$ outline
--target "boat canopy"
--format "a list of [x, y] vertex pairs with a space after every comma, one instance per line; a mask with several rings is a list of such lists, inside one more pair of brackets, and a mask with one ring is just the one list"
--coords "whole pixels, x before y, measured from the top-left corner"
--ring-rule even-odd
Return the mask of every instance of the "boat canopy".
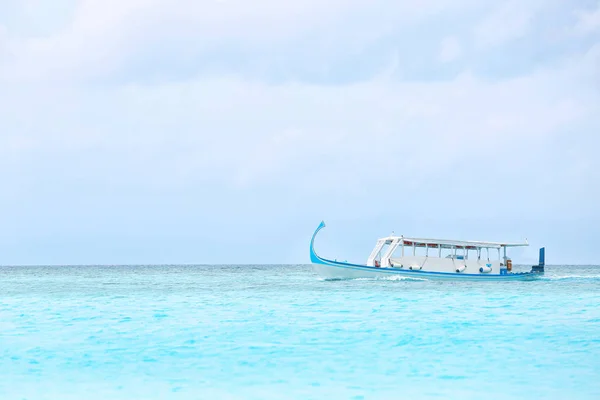
[[529, 246], [528, 242], [518, 243], [482, 242], [484, 241], [466, 241], [448, 240], [436, 239], [412, 238], [401, 236], [391, 236], [377, 240], [379, 243], [383, 242], [386, 244], [397, 243], [401, 245], [408, 246], [435, 248], [463, 248], [469, 250], [474, 250], [484, 248], [495, 248], [497, 249], [511, 247], [516, 247]]

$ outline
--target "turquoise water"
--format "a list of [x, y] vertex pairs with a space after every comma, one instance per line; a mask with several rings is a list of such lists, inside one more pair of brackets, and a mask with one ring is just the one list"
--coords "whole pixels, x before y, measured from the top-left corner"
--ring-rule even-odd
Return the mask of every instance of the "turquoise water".
[[547, 277], [538, 282], [435, 282], [408, 280], [321, 281], [306, 266], [86, 266], [82, 267], [0, 267], [0, 399], [340, 399], [454, 398], [459, 399], [600, 399], [600, 267], [547, 267]]

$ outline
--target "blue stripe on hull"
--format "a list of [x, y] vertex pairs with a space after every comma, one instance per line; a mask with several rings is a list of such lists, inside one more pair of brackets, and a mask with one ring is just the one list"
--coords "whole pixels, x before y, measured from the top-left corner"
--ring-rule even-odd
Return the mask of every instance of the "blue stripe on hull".
[[[444, 280], [487, 280], [498, 281], [531, 280], [537, 278], [537, 274], [527, 273], [515, 273], [504, 275], [473, 274], [455, 273], [433, 272], [418, 270], [403, 270], [395, 268], [380, 268], [353, 264], [341, 263], [323, 259], [317, 263], [313, 263], [318, 274], [321, 265], [331, 270], [327, 274], [319, 273], [327, 278], [348, 278], [386, 276], [400, 276], [413, 279]], [[356, 276], [356, 273], [362, 273], [361, 276]]]

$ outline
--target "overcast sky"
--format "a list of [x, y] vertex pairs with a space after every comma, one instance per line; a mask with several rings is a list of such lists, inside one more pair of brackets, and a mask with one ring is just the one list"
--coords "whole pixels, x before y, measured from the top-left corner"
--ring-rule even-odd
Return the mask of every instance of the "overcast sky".
[[512, 253], [516, 262], [534, 262], [540, 245], [547, 246], [548, 263], [600, 263], [600, 1], [521, 0], [507, 1], [452, 0], [300, 0], [1, 0], [0, 11], [0, 264], [197, 263], [309, 263], [308, 243], [313, 230], [323, 218], [329, 225], [316, 244], [320, 255], [364, 263], [377, 238], [390, 233], [456, 239], [519, 241], [527, 237], [532, 247]]

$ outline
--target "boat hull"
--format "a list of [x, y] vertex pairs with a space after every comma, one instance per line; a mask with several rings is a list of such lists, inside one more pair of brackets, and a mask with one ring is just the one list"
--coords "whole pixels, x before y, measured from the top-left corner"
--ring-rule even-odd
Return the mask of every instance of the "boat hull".
[[399, 278], [425, 280], [466, 280], [489, 281], [503, 281], [532, 280], [538, 278], [539, 274], [526, 272], [522, 273], [511, 273], [504, 275], [452, 273], [434, 272], [411, 270], [407, 270], [395, 268], [381, 268], [323, 260], [324, 262], [313, 263], [313, 269], [321, 278], [330, 280], [349, 279], [382, 279]]

